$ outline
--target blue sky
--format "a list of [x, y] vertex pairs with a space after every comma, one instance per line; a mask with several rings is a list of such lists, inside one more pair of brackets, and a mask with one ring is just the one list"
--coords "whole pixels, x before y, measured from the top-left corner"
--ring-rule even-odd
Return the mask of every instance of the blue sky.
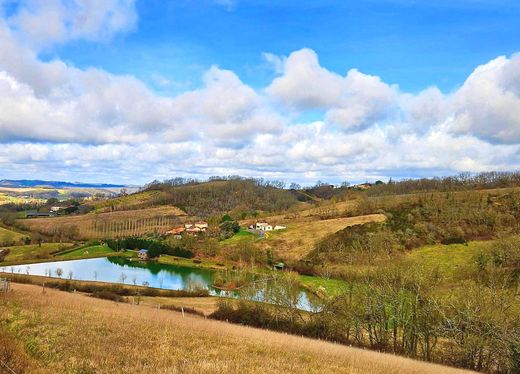
[[446, 1], [384, 0], [353, 1], [127, 0], [105, 0], [98, 2], [78, 0], [0, 0], [0, 171], [0, 178], [59, 179], [140, 184], [156, 178], [234, 174], [310, 183], [319, 179], [334, 182], [456, 174], [463, 171], [510, 170], [520, 168], [520, 3], [515, 1], [463, 0]]
[[416, 1], [394, 0], [343, 1], [237, 1], [230, 5], [219, 5], [212, 1], [170, 1], [148, 0], [136, 2], [140, 20], [135, 31], [117, 38], [109, 43], [97, 44], [81, 41], [50, 50], [47, 56], [58, 56], [81, 67], [97, 66], [114, 73], [134, 74], [154, 85], [153, 74], [160, 75], [179, 84], [176, 91], [188, 85], [199, 86], [201, 73], [214, 64], [234, 71], [247, 83], [255, 87], [264, 87], [274, 76], [262, 58], [263, 52], [285, 55], [302, 48], [310, 48], [317, 52], [323, 66], [341, 74], [354, 67], [364, 72], [380, 76], [384, 81], [398, 85], [404, 90], [416, 92], [434, 84], [446, 93], [460, 86], [476, 65], [484, 63], [500, 55], [510, 55], [518, 50], [520, 37], [520, 4], [516, 1]]

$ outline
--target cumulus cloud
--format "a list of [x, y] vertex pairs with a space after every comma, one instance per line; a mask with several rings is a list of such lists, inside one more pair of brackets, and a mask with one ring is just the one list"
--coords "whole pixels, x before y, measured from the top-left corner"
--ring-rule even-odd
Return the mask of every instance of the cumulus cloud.
[[[274, 80], [267, 89], [267, 93], [290, 109], [303, 110], [321, 109], [326, 111], [326, 121], [347, 130], [361, 129], [389, 116], [397, 96], [397, 89], [382, 82], [379, 77], [364, 74], [355, 69], [351, 70], [343, 77], [321, 66], [316, 53], [309, 49], [303, 49], [289, 55], [284, 63], [283, 74]], [[271, 55], [270, 60], [275, 61]]]
[[133, 29], [137, 20], [137, 15], [135, 7], [135, 0], [44, 0], [25, 0], [20, 2], [17, 12], [6, 20], [17, 36], [35, 48], [41, 48], [57, 43], [63, 43], [71, 40], [82, 39], [97, 41], [110, 40], [115, 34]]
[[463, 85], [453, 96], [454, 113], [451, 122], [451, 128], [455, 133], [471, 134], [494, 143], [501, 143], [518, 144], [520, 140], [520, 55], [516, 54], [512, 58], [500, 57], [484, 65], [478, 67], [468, 78]]
[[[520, 56], [500, 57], [475, 69], [460, 88], [447, 94], [432, 86], [417, 94], [402, 92], [397, 86], [386, 83], [379, 77], [353, 68], [341, 75], [322, 66], [315, 51], [303, 49], [282, 57], [267, 53], [262, 55], [278, 75], [265, 89], [255, 89], [244, 82], [232, 71], [213, 66], [201, 77], [201, 86], [172, 97], [159, 96], [136, 77], [111, 74], [101, 69], [79, 69], [59, 59], [44, 62], [37, 57], [41, 48], [75, 39], [104, 40], [134, 27], [137, 21], [134, 1], [38, 1], [26, 0], [8, 20], [4, 15], [0, 19], [0, 167], [8, 177], [24, 177], [46, 173], [43, 177], [101, 180], [140, 183], [151, 179], [183, 175], [237, 174], [309, 182], [319, 179], [331, 181], [377, 179], [390, 175], [410, 176], [417, 171], [437, 173], [513, 169], [520, 168]], [[323, 117], [315, 122], [296, 121], [309, 110]], [[52, 28], [42, 30], [45, 20], [51, 20]]]

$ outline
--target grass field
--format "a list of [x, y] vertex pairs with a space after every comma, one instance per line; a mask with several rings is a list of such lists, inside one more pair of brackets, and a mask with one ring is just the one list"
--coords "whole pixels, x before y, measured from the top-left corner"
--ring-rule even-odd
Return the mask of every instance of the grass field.
[[94, 213], [82, 215], [46, 218], [26, 219], [17, 221], [29, 230], [41, 232], [51, 235], [61, 228], [74, 226], [78, 228], [80, 237], [84, 239], [96, 239], [119, 236], [126, 236], [141, 235], [148, 232], [164, 232], [176, 225], [185, 217], [185, 213], [181, 210], [173, 206], [163, 206], [163, 207], [124, 211], [118, 211], [107, 213]]
[[473, 241], [465, 245], [461, 244], [443, 245], [437, 245], [427, 246], [411, 251], [406, 255], [405, 260], [410, 262], [412, 265], [416, 265], [431, 269], [437, 268], [442, 276], [449, 280], [452, 280], [473, 265], [475, 256], [481, 251], [487, 251], [492, 245], [494, 241]]
[[0, 328], [3, 332], [1, 358], [6, 364], [16, 365], [17, 372], [50, 373], [108, 372], [113, 373], [283, 373], [386, 373], [390, 374], [423, 373], [463, 373], [464, 371], [403, 358], [294, 336], [219, 322], [188, 315], [184, 319], [180, 313], [157, 309], [152, 306], [121, 304], [82, 295], [51, 290], [42, 293], [41, 287], [14, 283], [13, 290], [5, 301], [0, 301]]
[[7, 247], [10, 251], [2, 264], [10, 264], [30, 262], [34, 262], [39, 260], [52, 259], [53, 254], [71, 247], [73, 245], [69, 243], [42, 243], [40, 247], [38, 244], [31, 245], [17, 246]]
[[98, 245], [94, 246], [86, 247], [76, 249], [71, 251], [66, 251], [63, 253], [58, 254], [58, 257], [65, 259], [75, 259], [95, 257], [101, 257], [109, 255], [116, 253], [112, 249], [105, 245]]
[[27, 237], [27, 235], [22, 234], [18, 232], [1, 227], [0, 228], [0, 246], [7, 242], [14, 242], [14, 243], [22, 241], [23, 239]]
[[311, 219], [303, 219], [297, 220], [287, 223], [287, 229], [270, 233], [270, 237], [259, 242], [261, 247], [266, 249], [271, 248], [277, 256], [283, 259], [296, 260], [301, 259], [312, 250], [316, 242], [327, 235], [334, 233], [345, 228], [345, 227], [373, 222], [384, 222], [385, 216], [381, 214], [373, 214], [364, 216], [336, 218], [327, 220]]

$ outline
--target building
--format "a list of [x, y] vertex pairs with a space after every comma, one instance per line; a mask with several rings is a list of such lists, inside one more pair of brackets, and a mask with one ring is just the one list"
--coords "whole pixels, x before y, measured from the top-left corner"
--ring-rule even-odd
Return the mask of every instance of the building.
[[200, 228], [196, 227], [192, 227], [187, 229], [186, 228], [186, 233], [189, 235], [196, 235], [203, 231]]
[[139, 249], [138, 255], [139, 259], [146, 260], [148, 260], [148, 250], [146, 249], [141, 249], [140, 251]]
[[272, 225], [271, 225], [264, 221], [259, 221], [258, 223], [257, 221], [255, 228], [260, 231], [272, 231], [273, 229]]
[[185, 229], [187, 228], [180, 226], [182, 227], [177, 227], [170, 230], [166, 232], [166, 235], [180, 235], [187, 230]]
[[26, 212], [26, 217], [29, 218], [47, 217], [51, 217], [56, 216], [56, 213], [54, 212], [40, 212], [32, 210]]
[[50, 211], [53, 212], [57, 212], [61, 210], [62, 208], [58, 206], [54, 206], [50, 208]]
[[206, 230], [208, 227], [208, 223], [204, 221], [196, 221], [194, 225], [195, 227], [200, 229], [202, 231], [206, 231]]
[[286, 229], [286, 226], [280, 225], [276, 225], [274, 228], [274, 230], [282, 230]]
[[184, 225], [185, 229], [189, 229], [193, 227], [193, 224], [191, 223], [185, 223]]

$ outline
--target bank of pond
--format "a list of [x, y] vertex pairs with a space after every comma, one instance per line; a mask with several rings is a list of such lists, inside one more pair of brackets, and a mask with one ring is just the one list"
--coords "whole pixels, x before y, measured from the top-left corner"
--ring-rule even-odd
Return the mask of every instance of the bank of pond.
[[[30, 264], [5, 266], [0, 267], [0, 271], [6, 273], [66, 279], [77, 281], [89, 281], [147, 287], [168, 290], [183, 290], [187, 291], [206, 290], [209, 295], [236, 298], [241, 297], [260, 302], [272, 302], [271, 293], [274, 285], [272, 277], [267, 277], [265, 281], [258, 280], [251, 282], [252, 287], [244, 287], [239, 290], [227, 291], [214, 286], [215, 278], [222, 278], [223, 271], [209, 269], [188, 267], [171, 264], [165, 264], [154, 262], [142, 262], [128, 257], [105, 257], [98, 258], [36, 263]], [[297, 291], [291, 290], [285, 291], [295, 293], [291, 298], [297, 307], [304, 310], [317, 310], [320, 306], [320, 301], [316, 296], [300, 287]]]

